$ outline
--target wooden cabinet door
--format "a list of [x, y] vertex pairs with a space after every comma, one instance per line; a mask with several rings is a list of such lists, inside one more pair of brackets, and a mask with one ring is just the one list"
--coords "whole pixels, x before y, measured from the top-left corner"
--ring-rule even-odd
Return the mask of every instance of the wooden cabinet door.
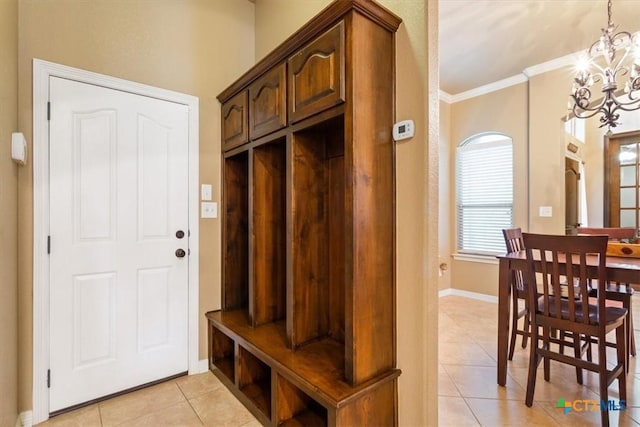
[[344, 82], [345, 76], [344, 43], [345, 37], [344, 22], [342, 21], [289, 58], [288, 63], [289, 105], [289, 119], [292, 123], [300, 120], [339, 104], [345, 101], [345, 88]]
[[223, 152], [248, 142], [247, 95], [247, 91], [243, 91], [230, 99], [222, 105], [222, 138]]
[[249, 132], [252, 140], [282, 128], [286, 125], [286, 79], [285, 64], [281, 64], [273, 68], [254, 82], [249, 89]]

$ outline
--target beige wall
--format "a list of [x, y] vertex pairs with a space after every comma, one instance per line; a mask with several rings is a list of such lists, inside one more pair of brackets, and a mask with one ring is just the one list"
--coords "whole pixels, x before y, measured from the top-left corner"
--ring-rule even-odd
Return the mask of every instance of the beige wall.
[[0, 0], [0, 255], [0, 410], [0, 426], [12, 426], [16, 423], [18, 411], [17, 375], [18, 367], [18, 340], [17, 336], [18, 326], [18, 299], [17, 294], [18, 286], [17, 255], [18, 249], [17, 226], [18, 200], [17, 196], [18, 180], [18, 167], [10, 160], [11, 133], [18, 130], [18, 0]]
[[331, 0], [255, 0], [255, 54], [256, 62], [261, 59], [281, 43], [317, 13], [331, 2]]
[[[526, 231], [528, 227], [527, 160], [528, 156], [527, 113], [528, 109], [527, 94], [527, 84], [523, 83], [484, 95], [455, 103], [451, 107], [451, 136], [449, 150], [451, 165], [448, 177], [451, 184], [451, 198], [449, 202], [450, 215], [452, 222], [450, 237], [452, 251], [456, 249], [455, 208], [455, 164], [456, 148], [469, 137], [484, 132], [499, 132], [512, 137], [514, 152], [514, 224]], [[498, 275], [497, 263], [491, 264], [460, 260], [452, 260], [451, 277], [451, 287], [458, 289], [497, 296], [496, 286]]]
[[455, 227], [455, 217], [451, 215], [450, 205], [454, 202], [454, 181], [447, 179], [451, 175], [454, 164], [452, 161], [452, 151], [450, 150], [451, 132], [451, 104], [447, 103], [440, 101], [439, 164], [439, 209], [439, 266], [445, 264], [444, 268], [439, 270], [439, 290], [447, 289], [452, 286], [451, 254], [453, 250], [452, 241], [449, 237], [453, 231], [452, 227]]
[[[565, 234], [565, 217], [564, 210], [565, 200], [564, 171], [565, 167], [564, 126], [563, 120], [566, 116], [568, 96], [571, 86], [570, 73], [565, 68], [534, 76], [529, 80], [530, 90], [530, 130], [529, 137], [530, 195], [530, 232]], [[539, 217], [539, 206], [551, 206], [553, 211], [553, 217]]]
[[[213, 199], [220, 201], [220, 106], [215, 96], [254, 63], [254, 4], [248, 1], [210, 0], [164, 1], [132, 0], [94, 0], [88, 1], [66, 0], [20, 0], [19, 8], [20, 36], [19, 61], [20, 80], [19, 105], [19, 124], [30, 142], [32, 130], [32, 59], [37, 58], [197, 96], [200, 102], [200, 182], [213, 184]], [[20, 305], [20, 411], [31, 409], [32, 385], [32, 202], [32, 169], [31, 165], [19, 171], [19, 231], [21, 236], [19, 249]], [[206, 359], [206, 324], [203, 313], [220, 306], [220, 224], [218, 219], [200, 220], [200, 335], [199, 358]], [[9, 217], [6, 222], [15, 223], [15, 219]], [[15, 24], [2, 25], [3, 30]]]
[[[437, 376], [437, 301], [438, 279], [437, 273], [438, 245], [437, 231], [438, 223], [438, 156], [437, 3], [420, 0], [382, 0], [379, 2], [404, 19], [397, 34], [396, 87], [396, 115], [398, 120], [412, 118], [415, 122], [416, 134], [414, 138], [398, 143], [396, 152], [397, 188], [397, 294], [398, 367], [403, 371], [399, 381], [399, 420], [401, 425], [437, 425]], [[256, 0], [256, 57], [262, 57], [281, 42], [324, 6], [329, 1]]]

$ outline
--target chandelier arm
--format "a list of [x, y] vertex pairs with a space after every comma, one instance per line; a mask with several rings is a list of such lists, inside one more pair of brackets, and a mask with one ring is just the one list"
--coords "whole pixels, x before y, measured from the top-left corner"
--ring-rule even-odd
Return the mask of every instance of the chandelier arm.
[[580, 107], [576, 105], [574, 105], [572, 109], [573, 114], [577, 117], [583, 119], [585, 119], [593, 117], [598, 114], [602, 112], [604, 109], [602, 105], [597, 108], [589, 109], [585, 109]]
[[[581, 106], [578, 102], [574, 103], [573, 109], [574, 113], [578, 110], [590, 112], [597, 112], [603, 110], [605, 106], [606, 98], [603, 98], [601, 102], [597, 105], [593, 106], [591, 106], [589, 102], [586, 106]], [[592, 116], [587, 116], [590, 117]]]
[[640, 99], [636, 99], [635, 103], [622, 103], [616, 104], [616, 107], [611, 111], [615, 111], [619, 109], [625, 111], [630, 112], [638, 110], [640, 107], [639, 103]]

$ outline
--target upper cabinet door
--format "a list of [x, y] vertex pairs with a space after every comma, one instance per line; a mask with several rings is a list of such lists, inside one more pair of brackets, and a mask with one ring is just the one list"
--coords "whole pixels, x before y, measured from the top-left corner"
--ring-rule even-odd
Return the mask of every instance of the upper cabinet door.
[[345, 37], [344, 22], [342, 21], [288, 59], [289, 103], [289, 118], [292, 123], [339, 104], [345, 101], [345, 74], [344, 43]]
[[249, 88], [249, 124], [250, 138], [254, 139], [282, 128], [286, 125], [286, 79], [285, 64], [281, 64], [270, 70], [254, 82]]
[[245, 90], [234, 96], [222, 105], [222, 136], [223, 152], [248, 142], [248, 132], [247, 91]]

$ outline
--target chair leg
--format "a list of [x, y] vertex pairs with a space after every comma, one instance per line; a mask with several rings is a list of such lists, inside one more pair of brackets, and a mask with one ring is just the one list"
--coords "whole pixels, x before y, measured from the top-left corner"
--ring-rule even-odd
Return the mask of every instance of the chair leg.
[[522, 340], [522, 349], [526, 348], [527, 344], [528, 338], [531, 332], [530, 329], [530, 312], [529, 307], [528, 300], [525, 299], [525, 307], [524, 328], [524, 332]]
[[526, 397], [525, 402], [526, 406], [531, 407], [533, 403], [535, 389], [537, 368], [539, 364], [539, 357], [537, 353], [538, 343], [538, 327], [531, 328], [531, 338], [530, 349], [529, 364], [527, 384]]
[[[546, 350], [550, 350], [550, 329], [547, 327], [543, 327], [543, 346]], [[543, 357], [544, 373], [544, 378], [546, 382], [550, 381], [550, 359], [547, 357]]]
[[[580, 334], [578, 334], [574, 333], [574, 338], [573, 342], [574, 350], [574, 355], [576, 359], [581, 359], [581, 355], [582, 351], [581, 346], [582, 346], [580, 336]], [[583, 381], [582, 368], [576, 366], [576, 379], [578, 383], [578, 384], [582, 385]]]
[[515, 343], [517, 335], [518, 309], [518, 301], [516, 289], [512, 289], [511, 295], [512, 299], [512, 308], [511, 325], [511, 329], [509, 347], [508, 360], [512, 360], [515, 348]]
[[[628, 360], [629, 351], [626, 347], [627, 340], [625, 334], [626, 327], [620, 327], [616, 329], [616, 344], [621, 343], [619, 342], [626, 344], [622, 346], [617, 345], [617, 353], [618, 363]], [[628, 366], [626, 366], [622, 374], [618, 376], [619, 400], [626, 402], [627, 398], [626, 377], [626, 372], [628, 372]]]
[[[608, 373], [606, 359], [606, 341], [604, 336], [598, 336], [598, 365], [600, 401], [606, 405], [606, 407], [601, 407], [601, 427], [609, 427], [608, 393]], [[623, 328], [622, 342], [625, 342], [624, 330]], [[622, 360], [624, 360], [624, 355], [622, 355]], [[619, 336], [619, 332], [617, 332], [617, 337]], [[625, 347], [623, 343], [623, 348]], [[624, 374], [620, 376], [624, 376]]]
[[[633, 324], [632, 309], [631, 304], [632, 298], [630, 295], [623, 299], [623, 307], [627, 309], [628, 312], [626, 322], [626, 331], [628, 339], [628, 351], [631, 355], [636, 356], [636, 351]], [[629, 359], [627, 356], [627, 367], [628, 365]]]

